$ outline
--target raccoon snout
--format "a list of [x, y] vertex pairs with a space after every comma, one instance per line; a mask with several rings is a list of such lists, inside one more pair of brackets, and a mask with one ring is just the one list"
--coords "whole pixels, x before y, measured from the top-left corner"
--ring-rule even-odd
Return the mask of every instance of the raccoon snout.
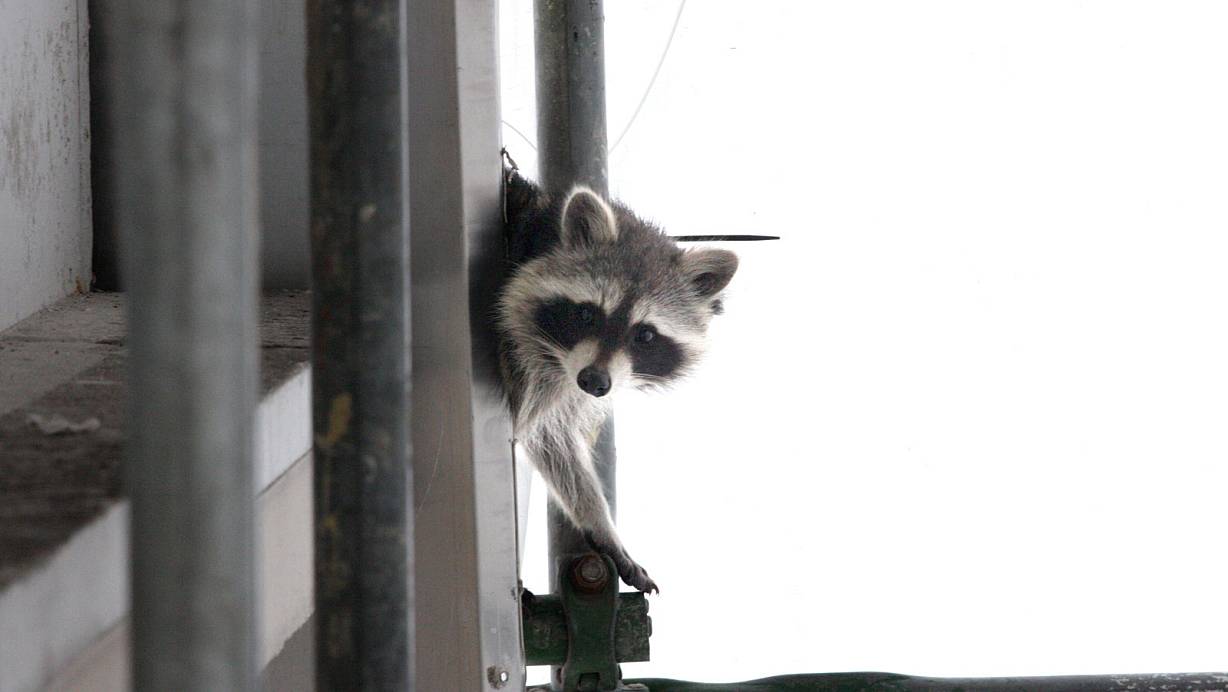
[[582, 369], [577, 378], [577, 384], [583, 391], [595, 397], [602, 397], [610, 391], [611, 385], [611, 380], [609, 374], [605, 370], [593, 366], [589, 366]]

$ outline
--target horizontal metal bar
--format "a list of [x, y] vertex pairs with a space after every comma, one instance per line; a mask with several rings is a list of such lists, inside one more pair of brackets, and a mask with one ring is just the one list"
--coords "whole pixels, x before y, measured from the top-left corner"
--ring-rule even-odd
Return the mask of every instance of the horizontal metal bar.
[[[523, 606], [526, 665], [532, 666], [547, 665], [561, 665], [566, 661], [568, 649], [567, 622], [561, 597], [557, 595], [532, 596]], [[615, 660], [619, 662], [639, 662], [648, 660], [648, 635], [651, 629], [651, 624], [648, 614], [648, 603], [643, 593], [635, 592], [618, 593], [619, 602], [616, 616], [614, 638]]]
[[862, 672], [788, 675], [736, 683], [700, 683], [666, 679], [643, 679], [626, 681], [627, 685], [640, 684], [650, 692], [1117, 692], [1154, 690], [1168, 692], [1223, 692], [1228, 689], [1228, 673], [1201, 673], [1023, 677], [966, 678], [934, 678], [885, 673]]

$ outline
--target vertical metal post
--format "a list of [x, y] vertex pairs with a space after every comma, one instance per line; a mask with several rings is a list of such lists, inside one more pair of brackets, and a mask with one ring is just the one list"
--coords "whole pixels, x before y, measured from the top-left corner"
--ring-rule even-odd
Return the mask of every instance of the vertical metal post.
[[409, 431], [409, 366], [408, 221], [405, 211], [405, 0], [310, 0], [307, 4], [313, 321], [313, 392], [316, 546], [317, 689], [324, 690], [411, 690], [412, 627], [410, 609], [413, 516], [406, 510], [412, 486]]
[[524, 685], [517, 576], [516, 517], [510, 420], [500, 392], [491, 331], [493, 303], [505, 266], [501, 219], [501, 179], [497, 12], [496, 0], [443, 0], [409, 3], [409, 192], [412, 246], [413, 330], [415, 476], [416, 616], [419, 631], [431, 635], [417, 638], [417, 684], [424, 690], [520, 690]]
[[608, 195], [608, 162], [604, 56], [604, 13], [602, 0], [535, 0], [535, 61], [536, 65], [539, 160], [541, 183], [548, 191], [556, 193], [566, 192], [573, 184], [584, 184], [603, 195]]
[[252, 430], [257, 383], [257, 251], [255, 185], [255, 3], [226, 0], [124, 1], [117, 3], [113, 28], [114, 155], [119, 228], [123, 229], [125, 280], [129, 288], [129, 376], [127, 478], [132, 511], [133, 675], [136, 690], [256, 690]]
[[[602, 0], [535, 0], [535, 55], [536, 59], [539, 165], [542, 185], [553, 194], [564, 194], [575, 184], [585, 184], [604, 196], [608, 196], [607, 141], [604, 54], [604, 16]], [[585, 552], [589, 549], [583, 538], [570, 524], [560, 509], [551, 500], [549, 511], [549, 554], [552, 592], [559, 593], [555, 563], [560, 556]], [[595, 449], [595, 460], [605, 495], [613, 513], [616, 506], [614, 426], [612, 417], [603, 427]]]

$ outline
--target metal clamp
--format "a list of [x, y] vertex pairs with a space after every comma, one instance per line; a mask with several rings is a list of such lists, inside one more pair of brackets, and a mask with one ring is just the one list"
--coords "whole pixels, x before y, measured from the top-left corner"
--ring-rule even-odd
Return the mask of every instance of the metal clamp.
[[535, 692], [558, 691], [571, 692], [647, 690], [643, 685], [623, 685], [618, 663], [649, 661], [649, 638], [651, 634], [651, 620], [648, 615], [648, 604], [644, 594], [636, 592], [618, 593], [619, 582], [612, 559], [595, 553], [576, 555], [558, 560], [560, 595], [537, 596], [524, 592], [522, 599], [523, 633], [527, 665], [562, 665], [551, 687], [530, 688]]

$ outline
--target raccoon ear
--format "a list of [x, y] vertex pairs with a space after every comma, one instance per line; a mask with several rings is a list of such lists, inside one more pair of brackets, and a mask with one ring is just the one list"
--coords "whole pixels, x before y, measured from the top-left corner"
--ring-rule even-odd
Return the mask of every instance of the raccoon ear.
[[563, 205], [562, 211], [561, 228], [562, 241], [565, 246], [595, 245], [601, 243], [614, 242], [617, 238], [617, 228], [613, 210], [600, 196], [587, 187], [577, 186], [569, 195]]
[[720, 249], [699, 249], [686, 251], [682, 258], [683, 270], [697, 294], [704, 298], [715, 296], [728, 285], [738, 267], [738, 257], [731, 251]]

